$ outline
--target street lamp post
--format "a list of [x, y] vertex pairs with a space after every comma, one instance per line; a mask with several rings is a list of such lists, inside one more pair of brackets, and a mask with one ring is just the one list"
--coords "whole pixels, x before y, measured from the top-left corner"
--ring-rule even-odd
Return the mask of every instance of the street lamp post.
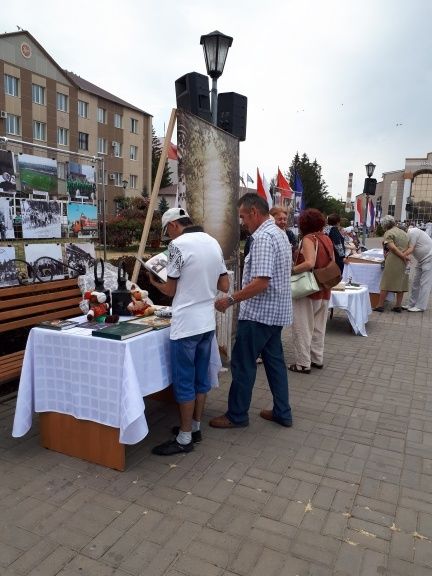
[[228, 52], [233, 42], [233, 38], [225, 35], [218, 31], [214, 31], [206, 35], [201, 36], [200, 43], [203, 47], [204, 54], [208, 76], [212, 77], [211, 102], [211, 107], [212, 123], [217, 126], [217, 79], [222, 75]]
[[[371, 193], [371, 188], [370, 190], [369, 183], [371, 182], [374, 171], [376, 166], [371, 162], [365, 165], [367, 176], [365, 180], [364, 192], [366, 197], [364, 212], [363, 224], [362, 235], [362, 242], [365, 249], [366, 247], [366, 235], [367, 227], [366, 223], [367, 219], [367, 214], [369, 202], [369, 197]], [[375, 187], [372, 193], [375, 194]], [[374, 184], [376, 185], [376, 180], [374, 180]]]

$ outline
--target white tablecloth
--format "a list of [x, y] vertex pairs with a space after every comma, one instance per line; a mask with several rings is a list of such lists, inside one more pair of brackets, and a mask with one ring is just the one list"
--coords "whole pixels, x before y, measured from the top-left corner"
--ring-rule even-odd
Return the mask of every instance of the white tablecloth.
[[363, 287], [357, 290], [332, 291], [329, 306], [329, 308], [340, 308], [346, 310], [348, 318], [355, 334], [359, 334], [363, 336], [367, 336], [366, 328], [365, 326], [368, 321], [368, 317], [372, 311], [369, 295], [367, 287]]
[[[27, 433], [31, 426], [33, 412], [53, 411], [96, 422], [120, 429], [120, 443], [135, 444], [147, 436], [148, 428], [144, 412], [145, 408], [143, 397], [167, 387], [171, 380], [169, 340], [170, 329], [149, 332], [125, 341], [118, 341], [43, 329], [33, 328], [28, 338], [19, 388], [12, 435], [17, 438]], [[218, 385], [218, 374], [221, 364], [217, 342], [213, 339], [209, 376], [213, 387]]]
[[382, 273], [381, 264], [375, 263], [349, 263], [344, 265], [343, 276], [343, 281], [347, 283], [350, 277], [354, 283], [356, 283], [368, 286], [369, 293], [380, 293], [380, 287], [379, 289]]

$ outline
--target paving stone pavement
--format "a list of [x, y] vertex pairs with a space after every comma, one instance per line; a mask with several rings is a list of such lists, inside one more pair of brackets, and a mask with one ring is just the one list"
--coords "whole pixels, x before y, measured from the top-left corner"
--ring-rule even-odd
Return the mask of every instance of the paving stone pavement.
[[[295, 422], [290, 430], [259, 418], [259, 409], [272, 407], [263, 366], [258, 366], [249, 428], [219, 431], [208, 427], [207, 420], [225, 410], [230, 379], [229, 372], [222, 375], [220, 388], [210, 393], [203, 428], [204, 440], [191, 454], [164, 458], [151, 455], [149, 448], [165, 438], [177, 418], [174, 406], [148, 402], [147, 411], [151, 433], [145, 441], [127, 451], [127, 470], [121, 473], [45, 450], [39, 444], [37, 416], [31, 432], [21, 440], [10, 437], [15, 401], [0, 402], [0, 576], [308, 576], [424, 576], [432, 574], [432, 313], [417, 314], [373, 313], [368, 324], [368, 339], [353, 335], [343, 312], [338, 310], [328, 325], [324, 368], [307, 375], [289, 373], [290, 390]], [[286, 360], [293, 361], [290, 329], [284, 331]]]

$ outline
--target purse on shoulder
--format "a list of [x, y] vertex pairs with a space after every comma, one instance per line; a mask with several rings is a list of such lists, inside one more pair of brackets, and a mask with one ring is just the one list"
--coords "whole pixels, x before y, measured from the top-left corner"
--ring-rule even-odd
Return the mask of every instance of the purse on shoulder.
[[[309, 271], [305, 271], [298, 274], [291, 275], [291, 289], [292, 299], [297, 299], [305, 297], [317, 292], [321, 289], [319, 286], [313, 272]], [[302, 242], [301, 241], [298, 251], [296, 259], [294, 265], [296, 265], [299, 253], [300, 254]], [[316, 246], [315, 257], [317, 252], [317, 244]]]
[[[334, 259], [331, 259], [330, 263], [323, 268], [315, 269], [313, 271], [315, 277], [320, 287], [326, 289], [330, 289], [337, 285], [341, 281], [342, 277], [341, 272], [339, 267], [336, 263]], [[332, 256], [327, 248], [323, 242], [322, 244], [327, 253], [330, 258], [332, 258]]]

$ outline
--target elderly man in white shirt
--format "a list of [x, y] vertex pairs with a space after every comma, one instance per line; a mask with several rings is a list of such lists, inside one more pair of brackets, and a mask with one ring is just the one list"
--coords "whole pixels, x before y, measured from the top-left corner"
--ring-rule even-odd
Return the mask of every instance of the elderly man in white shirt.
[[408, 255], [412, 254], [417, 261], [416, 267], [409, 297], [408, 304], [402, 307], [410, 312], [421, 312], [426, 310], [428, 306], [429, 298], [432, 287], [432, 240], [426, 232], [416, 227], [410, 227], [407, 232], [409, 240], [409, 248], [405, 250], [404, 255]]

